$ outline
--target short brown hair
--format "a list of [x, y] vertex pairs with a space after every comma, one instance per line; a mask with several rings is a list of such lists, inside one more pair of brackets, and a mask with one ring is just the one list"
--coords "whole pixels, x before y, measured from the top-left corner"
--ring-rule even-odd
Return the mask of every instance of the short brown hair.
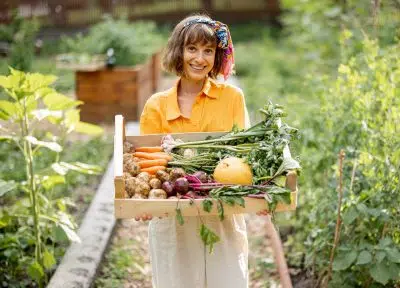
[[[211, 19], [211, 18], [205, 15], [192, 15], [184, 19], [176, 25], [169, 39], [163, 54], [162, 64], [164, 69], [179, 76], [183, 76], [183, 52], [184, 46], [195, 43], [200, 43], [204, 44], [213, 43], [217, 44], [217, 38], [211, 26], [201, 23], [195, 23], [185, 27], [183, 26], [189, 21], [200, 18]], [[220, 73], [224, 56], [223, 54], [224, 50], [217, 45], [214, 66], [209, 75], [210, 77], [215, 79]]]

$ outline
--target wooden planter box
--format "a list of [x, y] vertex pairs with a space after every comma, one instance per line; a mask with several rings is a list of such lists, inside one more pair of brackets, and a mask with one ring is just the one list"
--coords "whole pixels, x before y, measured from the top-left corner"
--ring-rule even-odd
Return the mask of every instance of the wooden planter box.
[[[132, 143], [135, 147], [144, 146], [155, 146], [160, 144], [163, 134], [155, 134], [143, 136], [131, 136], [125, 134], [124, 118], [119, 114], [115, 118], [114, 158], [114, 176], [115, 196], [114, 205], [116, 218], [133, 218], [147, 212], [155, 216], [175, 216], [177, 204], [181, 210], [183, 216], [212, 215], [218, 215], [217, 205], [213, 205], [213, 210], [209, 213], [202, 210], [202, 199], [180, 199], [179, 204], [177, 199], [138, 199], [124, 198], [124, 194], [125, 185], [123, 177], [123, 142], [126, 140]], [[245, 209], [237, 205], [232, 207], [224, 204], [224, 211], [225, 215], [258, 212], [266, 208], [266, 201], [263, 199], [258, 199], [245, 197]], [[292, 201], [290, 205], [287, 205], [279, 203], [276, 210], [278, 212], [295, 210], [297, 206], [297, 173], [289, 173], [286, 180], [286, 185], [292, 192], [291, 197]], [[171, 134], [175, 137], [186, 141], [202, 140], [208, 136], [218, 136], [226, 133], [185, 133], [183, 134]]]
[[156, 52], [147, 62], [143, 64], [132, 67], [117, 67], [110, 69], [104, 68], [94, 71], [76, 71], [76, 91], [77, 99], [85, 102], [81, 107], [81, 120], [87, 122], [98, 123], [102, 122], [109, 123], [113, 123], [115, 115], [121, 114], [129, 121], [138, 121], [146, 101], [151, 95], [157, 91], [161, 73], [160, 54]]

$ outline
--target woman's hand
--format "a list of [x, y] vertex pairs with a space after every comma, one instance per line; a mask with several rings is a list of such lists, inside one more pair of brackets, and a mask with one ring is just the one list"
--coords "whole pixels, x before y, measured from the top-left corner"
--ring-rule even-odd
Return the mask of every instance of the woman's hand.
[[258, 216], [268, 216], [269, 214], [268, 210], [262, 210], [256, 213]]
[[138, 221], [140, 220], [145, 221], [151, 220], [153, 218], [151, 214], [145, 213], [144, 213], [140, 216], [135, 217], [135, 220]]
[[[154, 219], [152, 218], [154, 217], [150, 214], [148, 213], [144, 213], [140, 216], [135, 217], [135, 220], [138, 221], [146, 221]], [[168, 217], [169, 215], [170, 214], [166, 213], [165, 212], [164, 217], [159, 217], [157, 218], [161, 219], [165, 217]]]

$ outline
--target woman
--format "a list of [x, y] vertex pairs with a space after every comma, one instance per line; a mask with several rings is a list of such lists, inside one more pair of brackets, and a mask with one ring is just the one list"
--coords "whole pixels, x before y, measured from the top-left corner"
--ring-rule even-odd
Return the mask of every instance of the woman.
[[[207, 16], [190, 16], [178, 23], [169, 39], [163, 59], [163, 68], [179, 76], [179, 79], [173, 87], [168, 90], [154, 95], [147, 101], [140, 119], [140, 134], [230, 131], [235, 124], [242, 129], [245, 125], [246, 111], [243, 93], [239, 88], [225, 83], [218, 83], [214, 80], [221, 74], [225, 80], [232, 74], [234, 61], [233, 47], [228, 28], [225, 24], [212, 20]], [[200, 217], [184, 217], [184, 225], [179, 225], [174, 217], [152, 220], [149, 226], [149, 238], [150, 252], [153, 275], [153, 288], [187, 288], [191, 287], [226, 288], [243, 288], [248, 286], [248, 247], [246, 227], [243, 215], [231, 215], [222, 221], [216, 216], [202, 217], [204, 224], [220, 236], [221, 241], [216, 244], [213, 254], [208, 254], [199, 236]], [[143, 215], [142, 220], [151, 219], [151, 215]]]

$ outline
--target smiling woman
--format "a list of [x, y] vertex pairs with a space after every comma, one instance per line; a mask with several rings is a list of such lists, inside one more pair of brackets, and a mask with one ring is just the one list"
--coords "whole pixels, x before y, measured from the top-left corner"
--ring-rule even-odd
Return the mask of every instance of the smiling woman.
[[[179, 76], [179, 79], [171, 89], [153, 95], [147, 102], [141, 116], [140, 125], [141, 134], [230, 131], [235, 124], [242, 129], [245, 125], [245, 103], [242, 90], [232, 85], [215, 81], [216, 77], [222, 74], [225, 80], [231, 75], [234, 61], [233, 54], [233, 47], [228, 28], [225, 24], [213, 20], [206, 16], [191, 16], [181, 21], [174, 29], [164, 52], [163, 64], [164, 69]], [[228, 288], [245, 288], [248, 284], [248, 247], [245, 220], [241, 214], [225, 216], [224, 222], [219, 221], [218, 216], [184, 217], [185, 225], [181, 226], [174, 217], [152, 220], [149, 226], [149, 238], [150, 252], [153, 274], [153, 287], [162, 288], [211, 287]], [[205, 225], [221, 236], [221, 242], [215, 246], [213, 254], [206, 256], [204, 245], [198, 235], [201, 225]], [[143, 215], [143, 221], [152, 217], [148, 215]], [[222, 275], [229, 275], [228, 279]]]

